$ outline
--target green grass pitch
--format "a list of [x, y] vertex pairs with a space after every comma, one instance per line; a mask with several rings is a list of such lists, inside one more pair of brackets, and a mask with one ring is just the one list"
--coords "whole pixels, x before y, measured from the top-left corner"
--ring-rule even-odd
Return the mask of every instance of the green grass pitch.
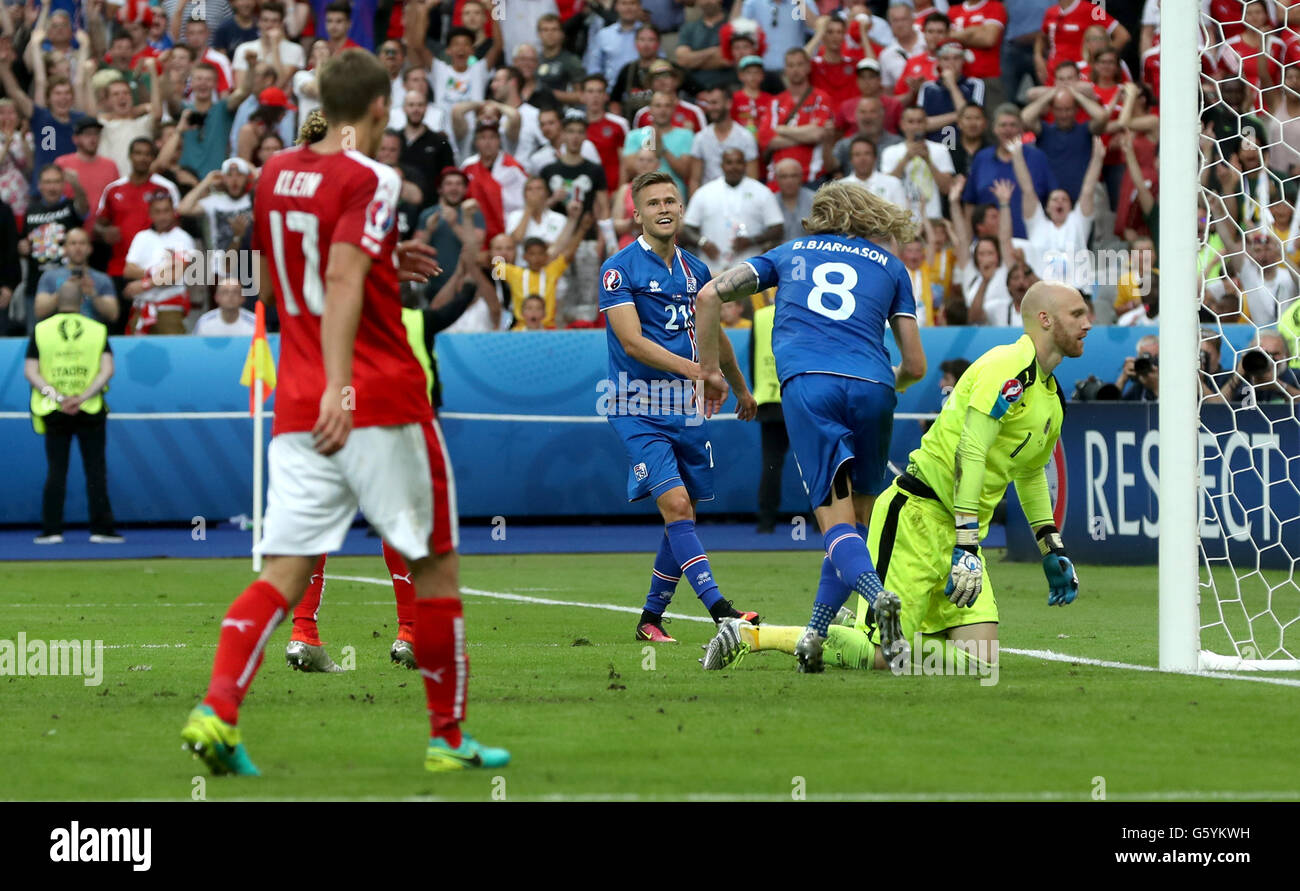
[[[829, 670], [820, 676], [799, 676], [790, 656], [759, 652], [728, 671], [704, 673], [696, 662], [710, 626], [680, 619], [667, 627], [682, 643], [648, 652], [631, 638], [635, 615], [585, 606], [465, 596], [472, 675], [467, 728], [487, 743], [510, 747], [515, 761], [504, 770], [433, 776], [421, 768], [427, 729], [420, 678], [387, 661], [396, 625], [389, 586], [330, 578], [321, 615], [322, 635], [336, 660], [355, 648], [355, 670], [335, 675], [302, 675], [284, 667], [288, 622], [275, 633], [240, 719], [246, 743], [263, 779], [207, 778], [201, 788], [207, 799], [380, 799], [639, 800], [788, 799], [923, 799], [1089, 800], [1103, 778], [1107, 799], [1298, 799], [1295, 752], [1300, 726], [1297, 686], [1138, 671], [1003, 653], [997, 685], [981, 687], [974, 677], [893, 677], [884, 673]], [[207, 685], [221, 615], [251, 577], [246, 560], [0, 563], [0, 638], [104, 640], [104, 683], [94, 688], [73, 677], [1, 677], [0, 800], [191, 799], [205, 771], [180, 750], [179, 728]], [[1081, 567], [1082, 595], [1070, 608], [1048, 608], [1040, 567], [1006, 562], [994, 552], [991, 571], [999, 592], [1003, 646], [1148, 666], [1158, 658], [1155, 568]], [[649, 573], [650, 555], [464, 557], [463, 587], [538, 599], [639, 608]], [[711, 561], [726, 595], [777, 624], [806, 622], [819, 564], [815, 553], [719, 553]], [[330, 559], [328, 575], [386, 579], [384, 563], [376, 557]], [[677, 612], [704, 615], [684, 584], [673, 606]]]

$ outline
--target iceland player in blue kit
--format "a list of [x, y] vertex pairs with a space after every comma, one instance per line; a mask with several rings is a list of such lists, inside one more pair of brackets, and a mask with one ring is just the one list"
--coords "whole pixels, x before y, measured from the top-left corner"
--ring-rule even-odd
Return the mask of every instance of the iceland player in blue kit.
[[[729, 617], [757, 623], [757, 613], [739, 612], [722, 597], [695, 529], [695, 504], [714, 497], [712, 474], [713, 456], [702, 407], [696, 402], [695, 387], [702, 376], [695, 337], [695, 302], [698, 291], [711, 278], [706, 264], [675, 245], [684, 209], [676, 186], [668, 174], [653, 172], [636, 177], [632, 185], [635, 218], [644, 234], [604, 262], [601, 269], [600, 310], [606, 313], [610, 379], [602, 388], [606, 395], [602, 409], [628, 451], [629, 469], [627, 498], [631, 501], [653, 496], [666, 525], [654, 564], [650, 590], [637, 625], [636, 640], [676, 643], [662, 628], [662, 617], [683, 574], [717, 623]], [[737, 394], [737, 415], [742, 421], [754, 418], [757, 407], [740, 371], [730, 341], [723, 337], [715, 366]]]
[[[880, 243], [911, 241], [916, 233], [911, 213], [852, 183], [832, 183], [818, 190], [804, 226], [809, 236], [782, 245], [728, 270], [703, 288], [698, 298], [698, 331], [706, 414], [711, 414], [725, 397], [728, 380], [720, 372], [720, 304], [777, 285], [772, 346], [782, 390], [782, 405], [792, 451], [824, 539], [826, 554], [810, 621], [795, 647], [801, 672], [822, 671], [822, 648], [830, 622], [853, 592], [867, 599], [880, 637], [877, 657], [893, 669], [907, 664], [909, 648], [901, 632], [899, 596], [883, 589], [866, 546], [867, 523], [875, 498], [887, 486], [886, 471], [896, 393], [924, 376], [926, 364], [916, 319], [916, 300], [904, 263]], [[903, 360], [895, 370], [883, 341], [885, 324], [891, 326]]]

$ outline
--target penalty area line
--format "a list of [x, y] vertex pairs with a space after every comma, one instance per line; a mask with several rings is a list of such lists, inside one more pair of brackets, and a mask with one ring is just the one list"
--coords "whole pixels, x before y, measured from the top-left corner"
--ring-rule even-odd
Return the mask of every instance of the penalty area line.
[[[462, 587], [461, 594], [491, 599], [542, 605], [586, 608], [640, 615], [640, 608], [619, 605], [571, 601]], [[1044, 661], [1059, 662], [1130, 671], [1161, 672], [1157, 667], [1062, 654], [1049, 650], [1021, 649], [1002, 646], [1000, 652]], [[1281, 686], [1300, 687], [1300, 680], [1292, 679], [1207, 671], [1184, 673], [1196, 677], [1268, 683]], [[327, 579], [390, 586], [391, 580], [326, 574]], [[711, 623], [711, 618], [667, 612], [664, 616], [678, 620]]]

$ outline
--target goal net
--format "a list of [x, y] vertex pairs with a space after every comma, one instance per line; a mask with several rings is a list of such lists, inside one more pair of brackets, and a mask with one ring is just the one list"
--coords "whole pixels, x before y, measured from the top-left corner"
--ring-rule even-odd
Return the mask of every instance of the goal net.
[[[1300, 437], [1300, 218], [1295, 211], [1300, 175], [1300, 2], [1289, 18], [1287, 2], [1202, 3], [1198, 34], [1176, 21], [1190, 3], [1165, 0], [1161, 27], [1162, 111], [1173, 118], [1162, 120], [1160, 218], [1172, 228], [1160, 233], [1161, 286], [1169, 311], [1160, 315], [1161, 408], [1161, 523], [1171, 535], [1161, 542], [1161, 664], [1179, 670], [1300, 670]], [[1189, 276], [1201, 301], [1196, 317], [1180, 298]], [[1180, 579], [1179, 559], [1197, 569], [1197, 579]], [[1178, 245], [1187, 245], [1191, 219], [1195, 220], [1195, 255]], [[1199, 592], [1199, 608], [1187, 609], [1188, 590]], [[1183, 586], [1177, 603], [1165, 584]], [[1195, 175], [1198, 189], [1185, 188]]]

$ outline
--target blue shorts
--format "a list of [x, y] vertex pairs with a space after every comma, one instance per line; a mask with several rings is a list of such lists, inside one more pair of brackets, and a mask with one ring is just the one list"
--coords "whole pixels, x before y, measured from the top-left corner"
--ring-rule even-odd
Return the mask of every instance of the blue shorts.
[[621, 416], [609, 418], [609, 423], [622, 440], [628, 455], [629, 464], [627, 498], [631, 503], [650, 496], [656, 498], [676, 485], [684, 485], [690, 497], [698, 501], [708, 501], [714, 498], [711, 444], [708, 439], [707, 424], [689, 426], [676, 422], [663, 423], [642, 418]]
[[893, 416], [898, 397], [894, 388], [878, 382], [821, 373], [806, 373], [793, 376], [782, 386], [782, 406], [790, 444], [806, 491], [814, 509], [827, 503], [836, 472], [847, 461], [851, 461], [850, 477], [855, 494], [879, 495], [891, 481], [887, 471]]

